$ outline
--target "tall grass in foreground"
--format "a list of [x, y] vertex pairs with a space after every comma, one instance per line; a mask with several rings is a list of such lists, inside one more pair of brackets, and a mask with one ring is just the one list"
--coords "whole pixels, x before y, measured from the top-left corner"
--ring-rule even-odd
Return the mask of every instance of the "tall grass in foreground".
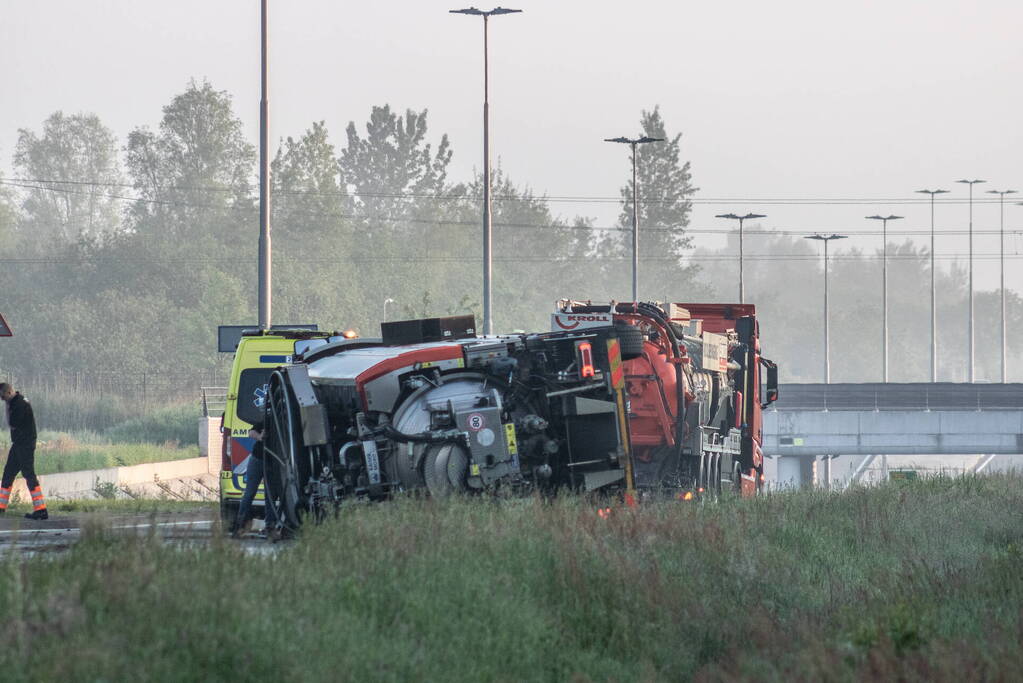
[[206, 548], [171, 548], [154, 538], [128, 540], [96, 528], [64, 556], [24, 559], [9, 556], [0, 573], [0, 608], [7, 617], [2, 661], [8, 678], [24, 680], [363, 680], [483, 681], [552, 680], [1011, 680], [1023, 670], [1023, 542], [1021, 478], [994, 476], [981, 478], [933, 479], [837, 494], [797, 492], [710, 504], [652, 504], [599, 517], [587, 501], [407, 501], [346, 509], [339, 519], [305, 529], [300, 539], [274, 556], [252, 556], [220, 537]]

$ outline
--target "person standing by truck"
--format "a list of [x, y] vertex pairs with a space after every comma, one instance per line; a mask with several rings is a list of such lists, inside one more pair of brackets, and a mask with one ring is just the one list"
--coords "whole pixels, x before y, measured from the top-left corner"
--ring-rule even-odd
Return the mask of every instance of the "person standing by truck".
[[[232, 527], [232, 535], [237, 537], [241, 534], [251, 520], [251, 508], [257, 492], [264, 478], [264, 465], [265, 453], [263, 443], [264, 426], [261, 421], [252, 426], [249, 432], [249, 437], [254, 439], [254, 444], [246, 466], [245, 477], [245, 490], [239, 506], [237, 517]], [[276, 540], [276, 520], [273, 507], [267, 499], [264, 503], [264, 515], [266, 534], [269, 539]]]
[[5, 465], [0, 483], [0, 514], [5, 513], [8, 506], [14, 479], [20, 471], [25, 478], [33, 502], [33, 512], [25, 515], [26, 519], [41, 520], [48, 519], [48, 513], [39, 481], [34, 471], [34, 454], [36, 446], [37, 432], [33, 411], [29, 402], [8, 383], [0, 383], [0, 399], [6, 403], [7, 421], [10, 428], [12, 445]]

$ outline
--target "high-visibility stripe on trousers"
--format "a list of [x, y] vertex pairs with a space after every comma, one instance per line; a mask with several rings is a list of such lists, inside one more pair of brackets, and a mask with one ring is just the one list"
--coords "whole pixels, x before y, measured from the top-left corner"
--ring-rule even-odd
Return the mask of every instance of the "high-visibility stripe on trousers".
[[41, 488], [41, 486], [37, 486], [30, 491], [32, 499], [33, 507], [33, 511], [45, 510], [46, 506]]
[[11, 493], [11, 487], [6, 487], [4, 488], [0, 488], [0, 510], [6, 510], [8, 506]]

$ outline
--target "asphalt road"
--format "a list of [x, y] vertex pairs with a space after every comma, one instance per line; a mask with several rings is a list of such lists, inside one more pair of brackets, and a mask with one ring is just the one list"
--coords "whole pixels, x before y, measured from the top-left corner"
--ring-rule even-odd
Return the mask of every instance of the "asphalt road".
[[[40, 521], [29, 520], [20, 515], [0, 516], [0, 557], [6, 557], [13, 553], [30, 556], [64, 552], [86, 535], [101, 528], [106, 533], [146, 536], [154, 534], [167, 543], [184, 547], [195, 547], [207, 545], [216, 533], [223, 533], [215, 518], [216, 512], [202, 511], [191, 513], [171, 513], [110, 516], [94, 513], [79, 516], [52, 514], [48, 520]], [[236, 541], [246, 552], [254, 554], [273, 553], [286, 546], [288, 542], [272, 543], [254, 533]]]

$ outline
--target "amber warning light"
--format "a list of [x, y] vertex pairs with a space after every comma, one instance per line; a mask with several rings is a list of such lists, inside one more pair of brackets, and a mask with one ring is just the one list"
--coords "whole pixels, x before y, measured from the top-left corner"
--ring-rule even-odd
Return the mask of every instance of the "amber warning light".
[[577, 346], [577, 350], [580, 369], [580, 378], [593, 378], [595, 374], [593, 359], [592, 346], [590, 342], [580, 342]]

